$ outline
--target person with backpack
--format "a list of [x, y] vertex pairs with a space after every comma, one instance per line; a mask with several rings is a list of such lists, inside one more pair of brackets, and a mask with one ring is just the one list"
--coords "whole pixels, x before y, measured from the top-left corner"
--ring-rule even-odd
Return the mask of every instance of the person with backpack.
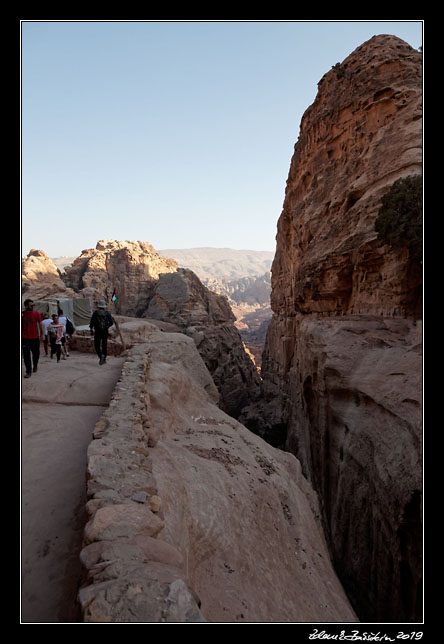
[[57, 356], [57, 362], [61, 361], [60, 360], [62, 348], [62, 339], [65, 335], [64, 326], [59, 320], [59, 316], [56, 314], [52, 314], [52, 322], [48, 326], [47, 330], [50, 346], [51, 347], [50, 358], [52, 359], [55, 353]]
[[69, 341], [71, 336], [75, 330], [74, 326], [70, 319], [65, 314], [64, 316], [63, 311], [60, 307], [58, 310], [59, 322], [64, 325], [65, 336], [65, 340], [62, 339], [62, 352], [64, 356], [69, 357]]
[[103, 300], [98, 302], [98, 308], [92, 315], [90, 322], [90, 326], [91, 334], [94, 335], [94, 346], [99, 359], [99, 364], [102, 365], [106, 362], [107, 352], [108, 329], [115, 323], [111, 315], [106, 309], [106, 304]]

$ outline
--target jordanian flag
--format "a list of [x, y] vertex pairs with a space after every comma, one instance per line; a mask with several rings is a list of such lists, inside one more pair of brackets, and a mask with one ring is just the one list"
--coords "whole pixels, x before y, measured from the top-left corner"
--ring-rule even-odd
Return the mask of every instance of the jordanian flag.
[[116, 287], [114, 289], [112, 297], [112, 301], [115, 303], [117, 303], [119, 299], [119, 298]]

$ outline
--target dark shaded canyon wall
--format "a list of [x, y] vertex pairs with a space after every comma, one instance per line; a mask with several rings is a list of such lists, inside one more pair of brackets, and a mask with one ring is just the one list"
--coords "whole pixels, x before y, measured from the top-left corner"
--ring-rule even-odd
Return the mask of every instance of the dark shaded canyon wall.
[[319, 494], [332, 555], [338, 572], [362, 621], [409, 621], [419, 619], [421, 607], [421, 489], [421, 384], [421, 267], [411, 265], [407, 249], [392, 250], [378, 241], [374, 226], [382, 197], [397, 178], [421, 173], [422, 128], [421, 124], [422, 54], [394, 36], [374, 36], [321, 79], [315, 101], [304, 114], [289, 173], [283, 210], [278, 225], [276, 253], [272, 268], [272, 320], [268, 332], [262, 368], [265, 401], [262, 416], [268, 436], [286, 427], [286, 447], [299, 457], [305, 473]]
[[204, 286], [194, 272], [188, 269], [179, 268], [175, 273], [161, 275], [158, 281], [154, 282], [149, 295], [147, 307], [142, 317], [160, 320], [176, 325], [178, 329], [193, 339], [197, 348], [209, 371], [220, 394], [219, 408], [237, 419], [244, 407], [260, 397], [260, 380], [256, 369], [245, 349], [239, 332], [235, 326], [235, 318], [226, 297], [213, 292]]

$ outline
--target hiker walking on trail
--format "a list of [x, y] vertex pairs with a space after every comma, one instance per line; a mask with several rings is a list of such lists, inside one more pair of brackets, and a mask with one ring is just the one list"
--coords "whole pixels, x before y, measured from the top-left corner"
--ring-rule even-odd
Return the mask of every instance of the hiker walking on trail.
[[42, 325], [41, 313], [34, 311], [34, 303], [31, 299], [27, 299], [24, 303], [25, 309], [22, 315], [22, 347], [23, 355], [26, 371], [25, 378], [29, 378], [37, 369], [40, 353], [40, 339], [44, 340], [44, 331]]
[[63, 311], [61, 308], [58, 309], [59, 321], [64, 326], [64, 330], [65, 334], [64, 339], [62, 339], [62, 352], [64, 356], [69, 357], [69, 341], [71, 336], [74, 332], [75, 329], [73, 324], [67, 316], [63, 314]]
[[99, 358], [99, 364], [102, 365], [106, 362], [107, 352], [108, 329], [115, 323], [111, 315], [106, 309], [106, 304], [103, 300], [98, 303], [98, 309], [93, 314], [91, 318], [90, 325], [91, 332], [94, 336], [94, 344], [96, 352]]
[[44, 332], [44, 339], [43, 343], [44, 347], [45, 355], [47, 358], [49, 354], [48, 351], [48, 346], [49, 344], [47, 330], [48, 326], [52, 323], [52, 318], [50, 318], [48, 313], [43, 313], [42, 315], [43, 319], [42, 321], [42, 325]]
[[[48, 334], [51, 350], [50, 357], [53, 358], [54, 354], [58, 355], [57, 356], [57, 362], [59, 362], [61, 357], [62, 349], [62, 340], [65, 335], [64, 329], [64, 325], [60, 322], [57, 314], [52, 314], [52, 322], [48, 326]], [[63, 359], [66, 359], [64, 355], [63, 354]]]

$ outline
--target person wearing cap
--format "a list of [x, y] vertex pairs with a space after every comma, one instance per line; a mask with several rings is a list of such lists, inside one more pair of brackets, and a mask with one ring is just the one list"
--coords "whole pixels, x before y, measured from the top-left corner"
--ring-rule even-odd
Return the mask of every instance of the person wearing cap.
[[106, 302], [102, 300], [98, 302], [97, 309], [92, 315], [89, 326], [90, 326], [91, 334], [94, 335], [94, 346], [99, 359], [99, 364], [102, 365], [106, 362], [107, 352], [108, 329], [115, 323], [111, 315], [106, 309]]

